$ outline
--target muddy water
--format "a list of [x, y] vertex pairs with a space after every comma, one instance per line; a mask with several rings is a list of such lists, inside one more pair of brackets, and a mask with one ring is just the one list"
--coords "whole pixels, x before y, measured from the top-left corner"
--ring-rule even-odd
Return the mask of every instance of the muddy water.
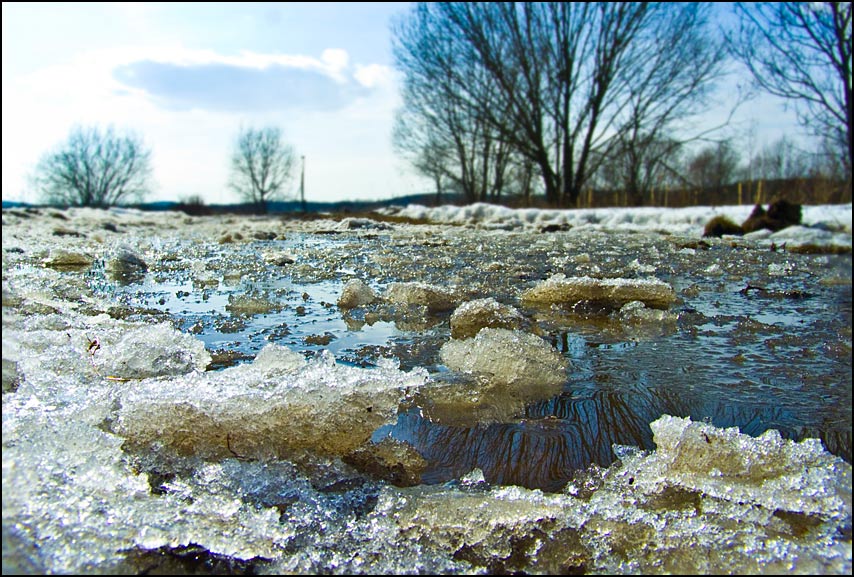
[[[562, 393], [509, 411], [466, 418], [448, 414], [418, 396], [400, 410], [397, 423], [374, 432], [375, 441], [388, 436], [411, 443], [427, 461], [424, 483], [442, 483], [480, 467], [488, 482], [559, 491], [577, 470], [594, 463], [605, 466], [614, 462], [613, 444], [653, 448], [649, 423], [665, 414], [707, 421], [719, 427], [736, 426], [752, 436], [776, 428], [786, 438], [819, 437], [830, 451], [851, 462], [851, 255], [799, 254], [759, 247], [747, 241], [704, 241], [667, 235], [589, 232], [547, 234], [424, 227], [393, 230], [291, 235], [284, 240], [226, 244], [163, 241], [144, 275], [134, 278], [115, 277], [96, 265], [87, 275], [91, 288], [121, 304], [114, 313], [131, 320], [163, 316], [200, 338], [215, 357], [214, 368], [251, 360], [264, 345], [274, 341], [312, 356], [327, 348], [342, 362], [369, 367], [380, 357], [395, 356], [403, 369], [424, 366], [435, 380], [461, 379], [442, 365], [438, 349], [450, 338], [449, 313], [432, 314], [416, 306], [376, 304], [343, 312], [335, 304], [347, 279], [360, 278], [381, 294], [393, 282], [419, 281], [454, 291], [459, 302], [488, 297], [519, 308], [538, 332], [570, 361]], [[657, 278], [671, 284], [680, 299], [662, 320], [625, 321], [609, 304], [578, 303], [542, 309], [521, 307], [521, 292], [557, 273], [605, 278]]]

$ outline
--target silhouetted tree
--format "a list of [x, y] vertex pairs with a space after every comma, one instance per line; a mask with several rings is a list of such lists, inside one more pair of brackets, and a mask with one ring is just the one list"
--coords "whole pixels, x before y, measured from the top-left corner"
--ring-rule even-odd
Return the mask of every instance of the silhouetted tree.
[[[394, 29], [394, 51], [398, 68], [406, 70], [402, 93], [403, 105], [397, 112], [393, 141], [396, 150], [408, 159], [417, 171], [435, 182], [438, 196], [445, 189], [461, 193], [468, 202], [484, 201], [497, 198], [502, 193], [511, 160], [511, 149], [474, 105], [463, 97], [455, 79], [444, 74], [443, 69], [452, 68], [469, 79], [467, 90], [479, 90], [481, 106], [493, 93], [489, 77], [476, 62], [461, 60], [458, 40], [436, 15], [436, 7], [428, 3], [421, 3], [414, 8], [407, 18], [397, 22]], [[501, 104], [496, 98], [490, 105], [496, 107]]]
[[397, 64], [406, 82], [416, 82], [425, 106], [405, 112], [426, 117], [425, 126], [462, 118], [478, 127], [481, 141], [470, 149], [485, 162], [478, 166], [495, 166], [494, 160], [486, 163], [481, 151], [488, 145], [497, 158], [522, 159], [537, 170], [548, 203], [573, 205], [610, 146], [616, 144], [613, 134], [633, 131], [638, 138], [627, 137], [622, 147], [642, 145], [641, 135], [653, 135], [657, 140], [671, 123], [695, 110], [690, 104], [702, 101], [712, 80], [719, 74], [723, 54], [718, 44], [705, 33], [705, 3], [588, 2], [488, 3], [443, 2], [418, 4], [395, 32]]
[[77, 206], [104, 207], [141, 201], [150, 190], [151, 154], [139, 137], [129, 133], [120, 136], [111, 126], [102, 131], [97, 127], [76, 127], [71, 130], [67, 141], [42, 157], [32, 176], [32, 183], [44, 203], [61, 206]]
[[296, 163], [296, 154], [293, 147], [283, 141], [281, 129], [274, 127], [266, 127], [261, 129], [250, 128], [240, 130], [232, 157], [232, 167], [229, 185], [244, 201], [252, 203], [258, 212], [264, 214], [268, 211], [267, 203], [285, 197], [285, 186], [292, 176]]
[[833, 140], [844, 153], [839, 156], [846, 161], [850, 181], [851, 157], [854, 152], [854, 124], [852, 84], [852, 2], [771, 2], [765, 3], [736, 3], [736, 10], [741, 19], [741, 25], [737, 33], [728, 37], [732, 53], [748, 67], [758, 87], [770, 93], [794, 101], [800, 121], [821, 136]]
[[651, 191], [684, 184], [684, 163], [683, 159], [684, 145], [680, 140], [663, 136], [656, 137], [640, 133], [630, 133], [616, 136], [615, 142], [607, 152], [607, 157], [597, 163], [598, 169], [594, 183], [598, 187], [610, 190], [617, 190], [626, 192], [628, 203], [636, 207], [644, 204], [644, 194]]
[[661, 11], [651, 16], [651, 23], [635, 41], [639, 46], [632, 54], [633, 59], [623, 63], [630, 75], [625, 96], [625, 109], [620, 115], [617, 134], [608, 144], [606, 157], [610, 165], [617, 164], [622, 181], [620, 187], [626, 192], [629, 204], [640, 206], [647, 192], [674, 180], [676, 166], [684, 145], [721, 127], [708, 128], [699, 133], [688, 129], [684, 120], [707, 111], [709, 98], [716, 83], [725, 73], [726, 53], [724, 42], [710, 30], [709, 16], [713, 6], [709, 3], [670, 3]]

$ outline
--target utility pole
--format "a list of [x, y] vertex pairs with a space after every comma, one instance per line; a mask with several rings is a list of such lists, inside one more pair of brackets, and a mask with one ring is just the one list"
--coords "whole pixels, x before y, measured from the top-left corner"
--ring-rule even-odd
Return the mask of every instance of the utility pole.
[[305, 159], [305, 155], [301, 155], [301, 169], [300, 190], [300, 194], [301, 208], [303, 213], [307, 213], [304, 191], [304, 179]]

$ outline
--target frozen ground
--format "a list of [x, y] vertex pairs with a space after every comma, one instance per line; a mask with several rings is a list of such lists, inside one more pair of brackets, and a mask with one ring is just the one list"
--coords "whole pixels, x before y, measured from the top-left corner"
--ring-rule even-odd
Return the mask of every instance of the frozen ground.
[[193, 217], [122, 210], [3, 210], [3, 572], [54, 573], [503, 573], [768, 573], [851, 574], [851, 207], [804, 207], [804, 227], [703, 241], [704, 222], [718, 213], [743, 221], [751, 207], [570, 211], [515, 211], [476, 204], [465, 208], [406, 207], [396, 215], [431, 221], [420, 225], [357, 218], [304, 221], [249, 217]]

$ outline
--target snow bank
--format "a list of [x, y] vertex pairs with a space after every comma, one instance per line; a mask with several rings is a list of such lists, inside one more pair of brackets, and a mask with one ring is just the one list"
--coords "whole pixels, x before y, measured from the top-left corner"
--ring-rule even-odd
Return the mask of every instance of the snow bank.
[[[394, 215], [426, 220], [437, 223], [520, 230], [540, 230], [547, 225], [568, 226], [574, 229], [582, 229], [660, 232], [700, 237], [707, 222], [716, 216], [725, 216], [738, 223], [742, 222], [751, 214], [752, 205], [711, 207], [705, 206], [678, 208], [646, 207], [634, 208], [558, 209], [513, 209], [496, 205], [478, 203], [464, 206], [443, 206], [430, 208], [419, 205], [411, 205], [401, 208], [393, 207], [386, 210]], [[833, 205], [802, 206], [802, 223], [805, 228], [816, 228], [851, 235], [852, 225], [852, 205]]]

